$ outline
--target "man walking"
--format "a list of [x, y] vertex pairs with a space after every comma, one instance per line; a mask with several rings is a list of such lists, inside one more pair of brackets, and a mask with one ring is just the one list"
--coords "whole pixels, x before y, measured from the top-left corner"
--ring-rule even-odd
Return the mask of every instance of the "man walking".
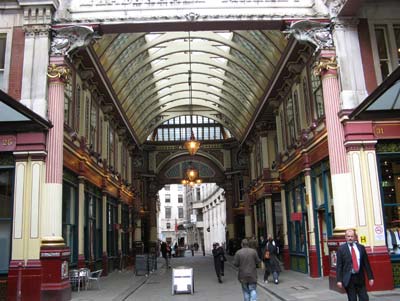
[[337, 256], [337, 264], [336, 268], [337, 280], [337, 287], [345, 289], [348, 297], [348, 301], [357, 301], [357, 295], [360, 301], [368, 301], [369, 299], [366, 288], [364, 271], [365, 271], [369, 280], [369, 285], [373, 286], [374, 282], [372, 270], [369, 261], [367, 253], [364, 246], [355, 242], [355, 231], [352, 229], [347, 229], [345, 235], [346, 243], [341, 245], [338, 249]]
[[257, 301], [257, 294], [256, 290], [257, 282], [257, 266], [261, 261], [255, 249], [249, 247], [249, 243], [247, 239], [243, 239], [241, 243], [242, 248], [238, 250], [235, 254], [234, 258], [233, 263], [239, 269], [238, 274], [238, 279], [241, 284], [244, 297], [244, 301]]

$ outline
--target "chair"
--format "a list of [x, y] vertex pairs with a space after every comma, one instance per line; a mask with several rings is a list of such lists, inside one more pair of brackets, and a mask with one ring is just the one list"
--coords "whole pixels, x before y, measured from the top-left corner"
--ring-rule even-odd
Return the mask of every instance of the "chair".
[[96, 282], [97, 286], [97, 289], [100, 289], [99, 281], [102, 273], [102, 269], [98, 270], [91, 272], [88, 278], [89, 289], [91, 287], [91, 283], [94, 282]]
[[69, 277], [72, 289], [77, 289], [78, 293], [80, 289], [80, 282], [79, 271], [75, 269], [69, 271]]
[[[87, 268], [82, 268], [80, 269], [79, 270], [79, 277], [80, 283], [85, 290], [87, 290], [89, 282], [90, 270]], [[78, 290], [79, 292], [79, 289]]]

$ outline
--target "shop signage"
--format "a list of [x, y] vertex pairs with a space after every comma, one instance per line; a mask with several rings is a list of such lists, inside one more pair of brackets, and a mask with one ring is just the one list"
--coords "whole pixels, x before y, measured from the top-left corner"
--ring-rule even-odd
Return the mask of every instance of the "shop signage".
[[291, 221], [302, 221], [302, 214], [303, 216], [302, 212], [293, 212], [295, 213], [291, 213]]
[[373, 131], [376, 138], [387, 138], [385, 139], [392, 138], [396, 138], [399, 136], [400, 130], [400, 124], [396, 123], [391, 124], [387, 123], [378, 123], [380, 124], [375, 124], [373, 127]]
[[16, 136], [12, 135], [0, 135], [0, 151], [12, 151], [16, 149]]

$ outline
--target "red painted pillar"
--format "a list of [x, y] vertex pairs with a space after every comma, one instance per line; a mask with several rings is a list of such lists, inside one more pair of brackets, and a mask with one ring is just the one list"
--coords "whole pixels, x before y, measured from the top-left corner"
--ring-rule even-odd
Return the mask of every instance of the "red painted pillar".
[[71, 299], [71, 289], [69, 281], [68, 268], [68, 260], [70, 256], [69, 248], [65, 246], [62, 236], [62, 188], [63, 166], [63, 142], [64, 120], [64, 83], [69, 75], [69, 70], [64, 64], [64, 59], [61, 55], [60, 57], [51, 57], [48, 72], [49, 79], [48, 94], [48, 115], [49, 119], [53, 125], [48, 134], [46, 172], [46, 184], [47, 198], [44, 200], [42, 210], [43, 222], [42, 229], [41, 262], [43, 267], [42, 274], [41, 300], [63, 301]]

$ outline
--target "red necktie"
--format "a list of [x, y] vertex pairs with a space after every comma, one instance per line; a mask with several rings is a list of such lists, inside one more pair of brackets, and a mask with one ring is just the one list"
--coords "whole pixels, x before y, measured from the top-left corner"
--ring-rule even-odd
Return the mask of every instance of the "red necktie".
[[352, 261], [354, 272], [358, 272], [359, 268], [356, 254], [354, 247], [354, 246], [355, 245], [351, 246], [351, 251]]

